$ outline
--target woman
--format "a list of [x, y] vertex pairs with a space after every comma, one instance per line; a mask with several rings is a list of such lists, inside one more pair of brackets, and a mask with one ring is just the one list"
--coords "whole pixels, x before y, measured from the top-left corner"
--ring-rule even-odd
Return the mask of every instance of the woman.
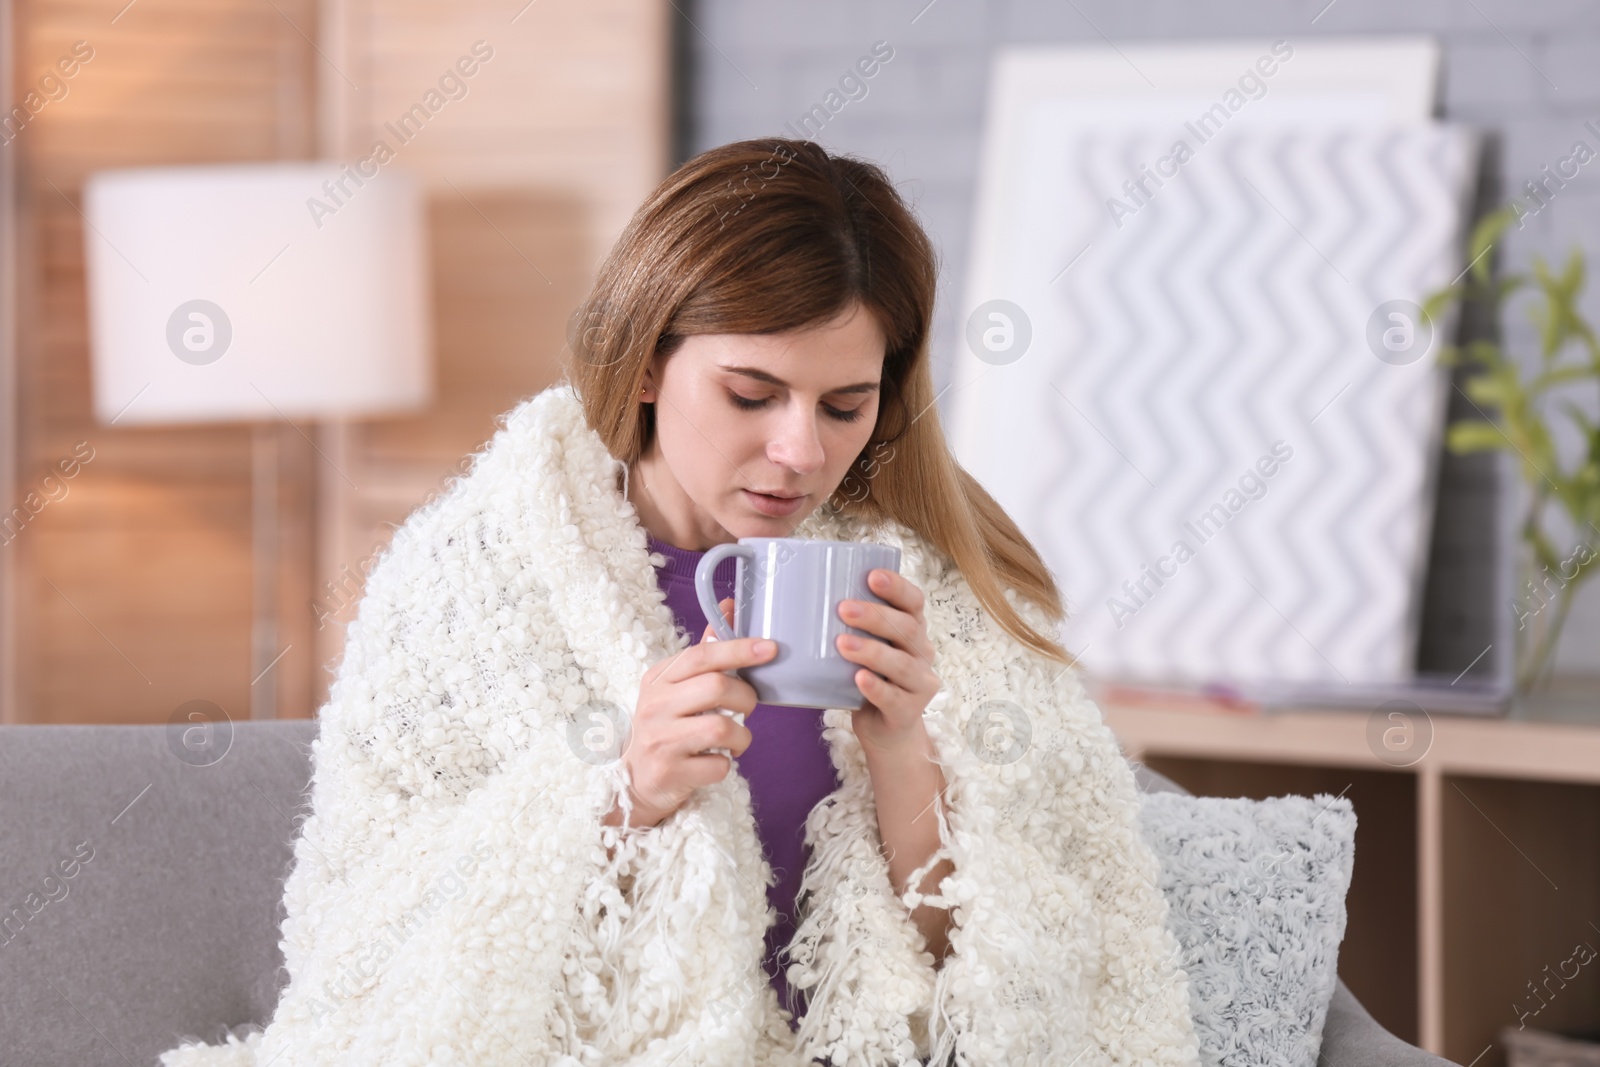
[[[1187, 990], [1150, 851], [1138, 834], [1134, 778], [1051, 632], [1062, 615], [1058, 589], [1035, 551], [998, 506], [952, 459], [940, 433], [927, 349], [937, 270], [929, 240], [879, 168], [802, 142], [762, 140], [724, 145], [685, 163], [643, 203], [607, 259], [579, 318], [567, 380], [519, 404], [461, 483], [409, 518], [371, 575], [315, 742], [311, 808], [285, 890], [284, 949], [290, 982], [266, 1031], [166, 1053], [163, 1064], [540, 1064], [1197, 1064]], [[902, 549], [900, 573], [875, 572], [872, 601], [841, 604], [846, 622], [885, 639], [839, 650], [856, 664], [861, 706], [815, 713], [762, 706], [733, 670], [771, 656], [753, 640], [714, 641], [679, 583], [706, 548], [744, 536], [789, 536], [888, 543]]]

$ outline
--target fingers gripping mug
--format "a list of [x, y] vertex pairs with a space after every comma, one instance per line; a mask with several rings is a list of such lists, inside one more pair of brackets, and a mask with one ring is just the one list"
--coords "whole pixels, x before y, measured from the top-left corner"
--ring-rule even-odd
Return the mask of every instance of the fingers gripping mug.
[[[884, 642], [880, 636], [845, 624], [837, 612], [844, 598], [887, 604], [869, 589], [867, 579], [872, 570], [882, 568], [899, 573], [900, 549], [875, 543], [781, 538], [752, 537], [708, 549], [696, 568], [695, 583], [699, 603], [719, 640], [761, 636], [777, 642], [777, 654], [764, 663], [735, 671], [754, 688], [760, 703], [790, 707], [858, 709], [866, 700], [854, 679], [860, 665], [843, 657], [835, 645], [841, 632]], [[721, 561], [730, 556], [738, 557], [734, 597], [734, 624], [730, 630], [714, 596], [713, 575]]]

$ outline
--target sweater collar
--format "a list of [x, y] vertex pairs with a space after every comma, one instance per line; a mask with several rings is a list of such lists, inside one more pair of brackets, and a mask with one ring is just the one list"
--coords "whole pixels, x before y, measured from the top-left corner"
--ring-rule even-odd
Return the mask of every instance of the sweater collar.
[[[700, 560], [705, 556], [705, 550], [693, 550], [680, 548], [662, 541], [646, 531], [649, 553], [662, 555], [666, 561], [658, 570], [663, 579], [679, 583], [693, 582]], [[717, 569], [717, 577], [723, 577], [725, 572], [730, 579], [737, 560], [730, 557], [721, 562]]]

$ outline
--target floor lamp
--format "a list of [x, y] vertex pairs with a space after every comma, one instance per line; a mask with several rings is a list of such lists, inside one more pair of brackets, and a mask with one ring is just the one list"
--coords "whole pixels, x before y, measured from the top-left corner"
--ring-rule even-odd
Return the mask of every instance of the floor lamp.
[[[83, 189], [94, 411], [99, 423], [121, 427], [243, 421], [254, 424], [252, 491], [253, 600], [251, 718], [276, 718], [277, 694], [272, 667], [286, 650], [278, 647], [278, 423], [284, 420], [334, 420], [367, 418], [418, 411], [433, 400], [433, 373], [424, 201], [419, 182], [404, 170], [310, 162], [124, 169], [90, 174]], [[325, 456], [317, 460], [318, 479], [349, 479], [350, 472], [332, 469]]]

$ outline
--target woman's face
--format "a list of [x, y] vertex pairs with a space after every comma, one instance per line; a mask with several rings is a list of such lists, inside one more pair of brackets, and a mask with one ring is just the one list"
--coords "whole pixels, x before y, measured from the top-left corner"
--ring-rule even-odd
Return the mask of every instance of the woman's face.
[[[671, 355], [653, 360], [640, 400], [655, 403], [655, 434], [636, 468], [643, 492], [630, 483], [629, 493], [650, 533], [672, 545], [697, 550], [745, 537], [786, 536], [831, 495], [868, 441], [876, 423], [886, 339], [873, 314], [855, 303], [823, 326], [774, 334], [721, 334], [688, 336]], [[795, 498], [783, 501], [763, 493]]]

